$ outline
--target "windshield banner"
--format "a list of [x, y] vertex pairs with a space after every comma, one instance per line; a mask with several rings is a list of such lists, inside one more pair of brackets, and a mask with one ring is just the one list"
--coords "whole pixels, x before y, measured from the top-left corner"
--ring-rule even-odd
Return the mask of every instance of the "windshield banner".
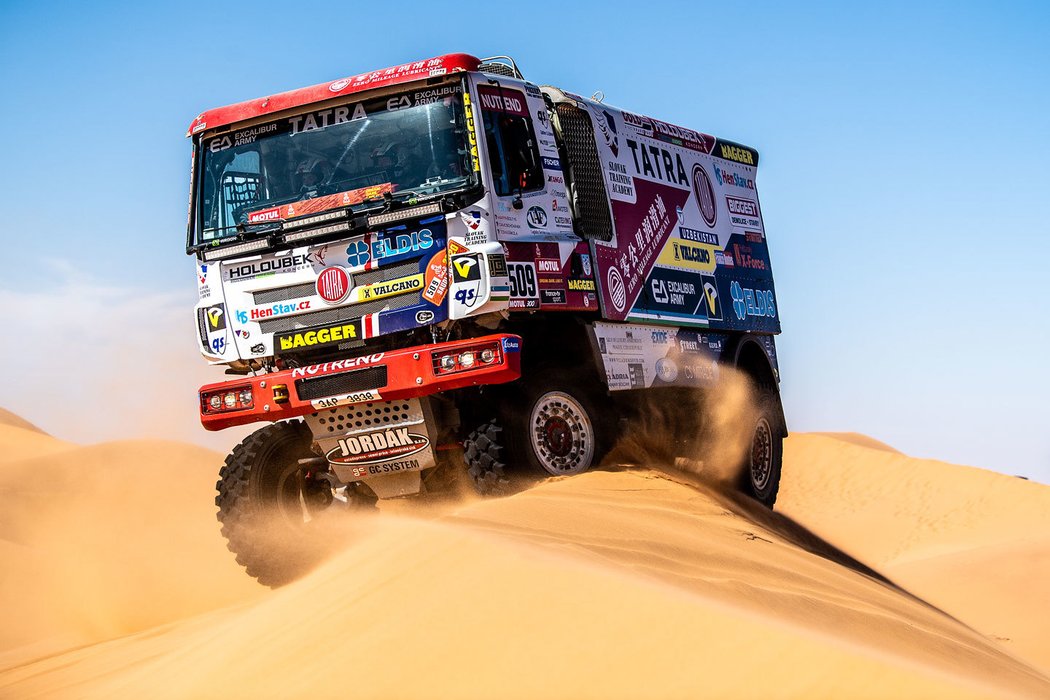
[[390, 182], [384, 184], [367, 187], [299, 201], [285, 205], [258, 210], [248, 214], [248, 223], [262, 223], [287, 219], [358, 204], [370, 200], [378, 199], [389, 193], [393, 192], [395, 188]]

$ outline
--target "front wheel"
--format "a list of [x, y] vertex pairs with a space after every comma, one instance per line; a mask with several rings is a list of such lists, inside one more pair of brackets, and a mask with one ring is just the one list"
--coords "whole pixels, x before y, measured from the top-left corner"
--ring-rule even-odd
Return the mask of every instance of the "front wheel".
[[348, 508], [374, 507], [374, 501], [363, 502], [362, 497], [349, 488], [338, 500], [324, 472], [317, 473], [299, 464], [299, 459], [316, 457], [310, 450], [311, 433], [302, 422], [294, 421], [269, 425], [253, 433], [233, 449], [220, 471], [215, 502], [218, 507], [217, 516], [229, 549], [249, 574], [265, 585], [273, 587], [282, 585], [307, 572], [320, 562], [326, 552], [324, 535], [318, 522], [319, 518], [336, 504], [345, 503]]

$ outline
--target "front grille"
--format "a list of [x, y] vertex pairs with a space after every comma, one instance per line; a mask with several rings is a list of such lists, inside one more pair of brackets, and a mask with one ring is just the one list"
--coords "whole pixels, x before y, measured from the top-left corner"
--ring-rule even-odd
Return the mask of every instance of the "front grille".
[[345, 394], [384, 387], [387, 383], [387, 367], [383, 365], [364, 369], [351, 371], [322, 377], [297, 380], [295, 385], [299, 400], [309, 400]]
[[422, 291], [390, 297], [352, 305], [339, 307], [298, 315], [264, 320], [259, 323], [262, 333], [279, 333], [325, 325], [360, 317], [367, 314], [404, 308], [420, 304], [422, 299]]
[[262, 305], [310, 296], [315, 293], [315, 282], [309, 282], [286, 287], [278, 288], [253, 292], [255, 305]]
[[[359, 286], [367, 285], [418, 273], [419, 265], [418, 259], [390, 266], [362, 272], [353, 275], [354, 285]], [[256, 291], [253, 294], [255, 305], [261, 305], [312, 296], [316, 293], [315, 282], [308, 282], [288, 286]]]

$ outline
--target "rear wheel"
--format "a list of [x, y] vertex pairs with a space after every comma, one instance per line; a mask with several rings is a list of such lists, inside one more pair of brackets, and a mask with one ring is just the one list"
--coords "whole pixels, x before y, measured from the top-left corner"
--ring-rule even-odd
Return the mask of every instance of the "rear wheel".
[[759, 392], [756, 409], [752, 421], [751, 438], [749, 448], [743, 459], [740, 483], [742, 491], [770, 508], [775, 504], [781, 479], [783, 452], [783, 432], [780, 422], [777, 400], [773, 392], [767, 390]]
[[255, 432], [234, 448], [220, 471], [215, 502], [218, 507], [217, 516], [230, 550], [247, 572], [261, 583], [273, 587], [282, 585], [307, 572], [323, 558], [325, 550], [318, 519], [336, 504], [344, 504], [352, 508], [374, 509], [374, 501], [348, 487], [337, 501], [326, 471], [318, 472], [299, 464], [300, 459], [317, 457], [310, 451], [311, 433], [300, 421], [271, 424]]

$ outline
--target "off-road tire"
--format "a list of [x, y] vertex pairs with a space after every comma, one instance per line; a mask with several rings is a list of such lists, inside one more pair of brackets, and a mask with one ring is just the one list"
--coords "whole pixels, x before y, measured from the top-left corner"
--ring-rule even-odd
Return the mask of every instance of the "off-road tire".
[[756, 405], [752, 420], [751, 440], [748, 450], [743, 459], [739, 485], [742, 492], [772, 509], [778, 494], [782, 471], [783, 449], [783, 428], [776, 393], [767, 389], [759, 391], [756, 397]]
[[496, 419], [490, 419], [473, 431], [464, 442], [464, 458], [470, 479], [475, 489], [482, 495], [499, 495], [505, 492], [508, 482], [505, 471], [503, 435], [503, 429]]
[[323, 540], [304, 516], [297, 476], [299, 458], [313, 456], [309, 448], [312, 434], [301, 421], [270, 424], [251, 434], [233, 449], [220, 471], [215, 502], [218, 508], [217, 516], [228, 548], [248, 573], [262, 584], [272, 587], [283, 585], [307, 572], [320, 561], [324, 553]]

